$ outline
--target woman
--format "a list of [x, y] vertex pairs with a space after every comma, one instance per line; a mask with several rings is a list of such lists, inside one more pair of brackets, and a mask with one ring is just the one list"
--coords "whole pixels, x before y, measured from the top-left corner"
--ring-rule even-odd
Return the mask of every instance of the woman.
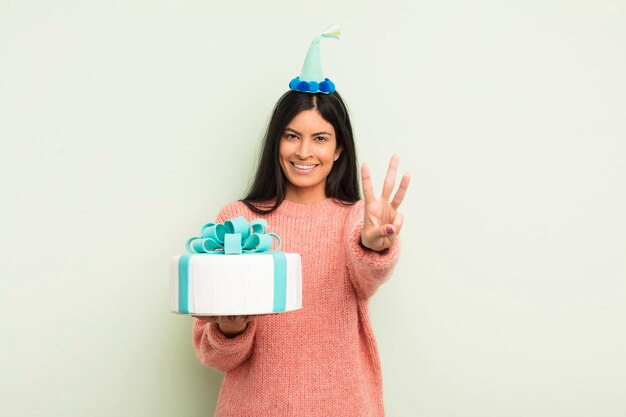
[[196, 317], [193, 330], [194, 347], [200, 362], [226, 373], [217, 404], [215, 416], [325, 416], [358, 417], [383, 415], [381, 371], [378, 353], [367, 310], [368, 300], [390, 275], [399, 255], [398, 235], [402, 225], [402, 215], [397, 211], [409, 185], [409, 175], [405, 173], [392, 199], [398, 161], [397, 155], [392, 157], [380, 198], [374, 195], [369, 169], [364, 163], [361, 171], [364, 200], [360, 200], [353, 135], [346, 106], [337, 92], [326, 94], [289, 91], [277, 102], [268, 127], [256, 176], [247, 197], [223, 208], [218, 217], [219, 223], [237, 216], [265, 218], [274, 232], [281, 236], [284, 251], [300, 253], [302, 258], [303, 307], [300, 311], [261, 316]]

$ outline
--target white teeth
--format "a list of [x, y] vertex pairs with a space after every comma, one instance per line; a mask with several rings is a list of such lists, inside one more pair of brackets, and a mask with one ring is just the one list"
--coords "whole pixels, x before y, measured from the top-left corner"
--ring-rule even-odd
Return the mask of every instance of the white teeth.
[[300, 164], [293, 163], [294, 166], [299, 169], [307, 170], [315, 168], [316, 165], [298, 165]]

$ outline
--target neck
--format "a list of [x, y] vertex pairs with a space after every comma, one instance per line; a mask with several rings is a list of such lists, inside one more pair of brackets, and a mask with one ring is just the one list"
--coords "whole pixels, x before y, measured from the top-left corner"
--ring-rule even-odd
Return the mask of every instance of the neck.
[[325, 191], [325, 187], [322, 183], [322, 187], [308, 188], [303, 188], [295, 187], [288, 183], [285, 195], [285, 200], [290, 201], [296, 203], [313, 203], [321, 201], [327, 198]]

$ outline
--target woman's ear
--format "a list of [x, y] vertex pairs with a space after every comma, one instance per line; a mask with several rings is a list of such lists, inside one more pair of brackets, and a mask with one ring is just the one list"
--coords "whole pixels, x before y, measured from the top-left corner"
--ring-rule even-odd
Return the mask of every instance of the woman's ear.
[[332, 160], [337, 161], [342, 151], [342, 148], [337, 148], [337, 149], [334, 154], [334, 159]]

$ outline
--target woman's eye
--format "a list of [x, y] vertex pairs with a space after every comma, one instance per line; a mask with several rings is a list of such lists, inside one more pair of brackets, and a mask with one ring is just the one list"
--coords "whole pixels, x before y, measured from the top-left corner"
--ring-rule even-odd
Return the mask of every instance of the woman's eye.
[[291, 140], [296, 140], [297, 138], [298, 137], [294, 134], [290, 133], [286, 133], [285, 136], [286, 139]]
[[316, 136], [316, 140], [319, 142], [324, 142], [328, 140], [327, 138], [322, 136], [318, 136], [317, 138]]

